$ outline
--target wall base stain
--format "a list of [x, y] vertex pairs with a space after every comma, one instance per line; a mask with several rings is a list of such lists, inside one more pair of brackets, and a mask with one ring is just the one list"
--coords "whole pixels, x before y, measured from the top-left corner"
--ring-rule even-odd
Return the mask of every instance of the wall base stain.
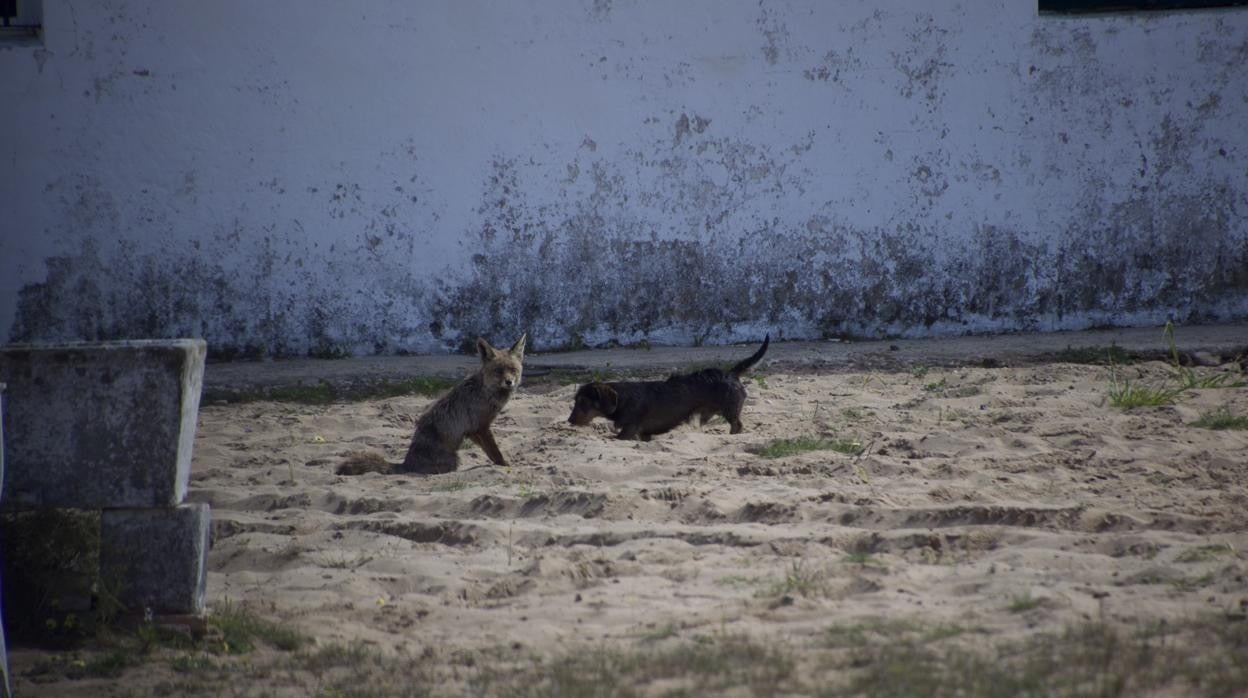
[[125, 245], [106, 255], [87, 244], [79, 254], [46, 259], [47, 279], [22, 289], [11, 341], [188, 337], [207, 338], [212, 358], [456, 351], [476, 336], [505, 337], [527, 331], [539, 350], [641, 343], [690, 345], [753, 341], [770, 331], [777, 338], [932, 336], [977, 333], [1079, 329], [1095, 326], [1230, 321], [1248, 319], [1248, 242], [1224, 234], [1226, 213], [1204, 201], [1139, 199], [1114, 207], [1104, 222], [1040, 243], [1009, 229], [981, 225], [963, 247], [946, 250], [939, 231], [918, 228], [857, 230], [816, 216], [794, 230], [766, 223], [736, 235], [707, 236], [699, 240], [661, 240], [638, 234], [639, 225], [611, 224], [591, 210], [568, 216], [554, 230], [517, 223], [526, 208], [520, 201], [494, 207], [500, 217], [482, 226], [466, 271], [446, 270], [436, 282], [407, 277], [399, 265], [376, 260], [367, 275], [386, 282], [338, 292], [341, 262], [325, 257], [305, 256], [301, 271], [307, 284], [267, 285], [264, 260], [282, 253], [258, 243], [252, 274], [233, 273], [199, 255], [137, 252]]

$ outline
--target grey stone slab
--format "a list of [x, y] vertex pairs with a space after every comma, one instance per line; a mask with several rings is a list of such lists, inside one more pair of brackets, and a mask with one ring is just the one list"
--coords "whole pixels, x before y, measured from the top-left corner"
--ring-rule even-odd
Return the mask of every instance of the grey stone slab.
[[7, 460], [4, 484], [5, 509], [155, 507], [178, 505], [185, 497], [202, 383], [206, 346], [202, 339], [184, 339], [0, 346], [0, 380], [8, 384], [4, 425]]
[[195, 503], [166, 509], [123, 509], [102, 511], [100, 528], [100, 584], [111, 592], [129, 613], [141, 614], [149, 610], [154, 614], [195, 614], [203, 611], [206, 581], [210, 515], [209, 504]]
[[[11, 695], [5, 631], [3, 625], [3, 609], [0, 607], [0, 695], [6, 698]], [[5, 383], [0, 383], [0, 505], [3, 501], [4, 463], [3, 414], [3, 404], [6, 387]], [[2, 598], [2, 583], [0, 583], [0, 598]]]

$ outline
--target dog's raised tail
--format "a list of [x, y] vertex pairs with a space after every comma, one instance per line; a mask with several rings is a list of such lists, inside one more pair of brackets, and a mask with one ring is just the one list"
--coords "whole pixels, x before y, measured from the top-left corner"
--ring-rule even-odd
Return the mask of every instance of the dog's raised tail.
[[730, 371], [732, 375], [739, 377], [748, 371], [763, 358], [769, 344], [769, 334], [766, 335], [763, 343], [759, 350], [749, 357], [736, 364]]
[[368, 472], [391, 473], [396, 471], [395, 465], [387, 462], [381, 454], [374, 452], [355, 452], [347, 455], [345, 459], [336, 467], [335, 472], [339, 475], [360, 475]]

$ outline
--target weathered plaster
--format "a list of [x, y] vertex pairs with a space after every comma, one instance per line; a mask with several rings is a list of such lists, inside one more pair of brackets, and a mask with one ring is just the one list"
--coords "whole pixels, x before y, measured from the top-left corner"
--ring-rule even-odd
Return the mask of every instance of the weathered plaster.
[[0, 121], [0, 157], [13, 165], [0, 175], [0, 333], [19, 341], [174, 336], [205, 336], [216, 355], [452, 350], [477, 333], [506, 337], [528, 329], [535, 346], [721, 342], [762, 336], [920, 335], [1248, 318], [1248, 80], [1248, 10], [1041, 18], [1027, 3], [615, 2], [333, 3], [44, 2], [45, 46], [1, 48]]

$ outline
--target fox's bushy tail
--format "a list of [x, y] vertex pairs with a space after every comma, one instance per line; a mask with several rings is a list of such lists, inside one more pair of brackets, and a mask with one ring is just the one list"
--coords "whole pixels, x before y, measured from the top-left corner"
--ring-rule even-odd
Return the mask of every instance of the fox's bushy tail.
[[334, 469], [337, 475], [360, 475], [368, 472], [393, 473], [397, 471], [398, 465], [386, 461], [381, 454], [374, 452], [359, 452], [350, 454]]

